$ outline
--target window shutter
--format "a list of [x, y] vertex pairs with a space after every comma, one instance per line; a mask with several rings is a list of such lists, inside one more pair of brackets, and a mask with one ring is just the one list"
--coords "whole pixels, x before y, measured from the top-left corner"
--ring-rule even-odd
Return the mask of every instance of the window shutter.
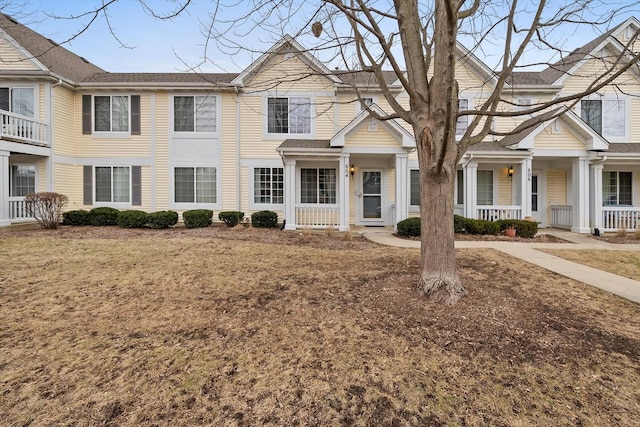
[[132, 166], [131, 170], [132, 192], [132, 206], [139, 206], [142, 204], [141, 195], [141, 166]]
[[83, 168], [83, 205], [92, 205], [93, 197], [93, 169], [91, 165], [85, 165]]
[[140, 95], [131, 95], [131, 135], [141, 135], [140, 99]]
[[91, 111], [91, 107], [92, 95], [82, 95], [82, 134], [92, 134]]

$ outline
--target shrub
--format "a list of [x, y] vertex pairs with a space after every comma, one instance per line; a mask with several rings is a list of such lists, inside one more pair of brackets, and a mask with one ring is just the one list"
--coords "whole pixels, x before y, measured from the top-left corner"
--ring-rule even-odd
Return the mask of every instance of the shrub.
[[218, 218], [229, 226], [232, 227], [237, 225], [244, 217], [244, 212], [234, 211], [224, 211], [219, 213]]
[[470, 234], [485, 235], [495, 235], [499, 234], [501, 229], [499, 224], [496, 222], [480, 219], [474, 219], [466, 218], [466, 232]]
[[498, 220], [497, 222], [500, 226], [500, 229], [503, 230], [509, 226], [513, 226], [516, 230], [516, 235], [520, 237], [527, 238], [533, 238], [537, 234], [538, 228], [538, 223], [533, 221], [518, 220], [512, 219]]
[[272, 211], [264, 210], [263, 211], [259, 211], [252, 214], [251, 217], [252, 226], [258, 228], [273, 228], [277, 227], [277, 222], [278, 218], [277, 213]]
[[178, 216], [177, 212], [171, 211], [158, 211], [147, 214], [147, 224], [150, 228], [157, 229], [162, 229], [171, 227], [178, 223]]
[[198, 209], [186, 211], [182, 214], [185, 227], [190, 228], [196, 228], [207, 227], [212, 224], [213, 211], [205, 209]]
[[468, 231], [469, 224], [469, 219], [465, 217], [458, 215], [454, 215], [454, 232], [457, 233], [467, 233]]
[[418, 217], [412, 217], [401, 221], [397, 223], [397, 231], [398, 235], [408, 237], [419, 237], [421, 234], [421, 219]]
[[117, 220], [118, 226], [125, 228], [143, 228], [147, 222], [147, 218], [148, 214], [146, 212], [139, 210], [126, 210], [119, 213]]
[[90, 225], [89, 218], [89, 212], [85, 210], [74, 210], [68, 211], [63, 213], [63, 225], [77, 226]]
[[42, 228], [49, 229], [57, 229], [62, 218], [62, 212], [68, 201], [68, 197], [59, 193], [49, 192], [39, 192], [25, 195], [25, 205], [26, 213], [36, 219]]
[[101, 226], [116, 225], [118, 218], [120, 212], [117, 209], [109, 207], [97, 207], [89, 211], [89, 223], [94, 226]]

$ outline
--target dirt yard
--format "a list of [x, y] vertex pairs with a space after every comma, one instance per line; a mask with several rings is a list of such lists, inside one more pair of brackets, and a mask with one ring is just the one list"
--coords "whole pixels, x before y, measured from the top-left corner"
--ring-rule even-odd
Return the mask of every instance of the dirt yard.
[[360, 239], [238, 228], [139, 230], [65, 227], [59, 230], [0, 231], [0, 426], [243, 426], [248, 425], [351, 426], [551, 426], [635, 426], [640, 418], [640, 306], [490, 250], [458, 250], [458, 267], [469, 294], [456, 307], [443, 307], [424, 298], [415, 288], [419, 266], [419, 251], [378, 246]]

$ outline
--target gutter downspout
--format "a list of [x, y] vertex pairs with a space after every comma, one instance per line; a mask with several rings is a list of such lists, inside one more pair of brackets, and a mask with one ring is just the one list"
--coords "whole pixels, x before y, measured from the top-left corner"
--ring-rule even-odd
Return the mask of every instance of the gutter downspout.
[[236, 97], [236, 170], [237, 192], [236, 196], [237, 198], [237, 211], [241, 211], [241, 199], [242, 195], [241, 186], [241, 160], [240, 158], [241, 154], [240, 115], [240, 94], [239, 89], [237, 85], [234, 86]]

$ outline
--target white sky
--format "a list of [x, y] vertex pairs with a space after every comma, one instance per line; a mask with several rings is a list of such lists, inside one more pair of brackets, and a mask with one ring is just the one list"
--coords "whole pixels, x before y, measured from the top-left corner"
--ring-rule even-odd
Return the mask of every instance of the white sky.
[[[193, 0], [186, 11], [170, 21], [160, 21], [148, 15], [136, 0], [121, 0], [109, 7], [110, 23], [117, 37], [130, 48], [123, 48], [110, 33], [103, 16], [98, 17], [89, 29], [63, 46], [109, 72], [181, 72], [201, 63], [206, 39], [202, 33], [200, 22], [206, 21], [216, 1], [208, 0]], [[102, 3], [102, 0], [21, 0], [25, 3], [24, 12], [32, 12], [27, 16], [22, 16], [5, 7], [3, 12], [15, 15], [19, 21], [45, 36], [57, 42], [63, 42], [78, 32], [87, 21], [87, 17], [74, 20], [66, 20], [47, 18], [46, 13], [62, 16], [77, 15]], [[245, 53], [231, 55], [216, 52], [215, 46], [209, 46], [209, 59], [214, 61], [202, 65], [198, 70], [205, 72], [239, 72], [258, 56]], [[261, 51], [269, 48], [282, 34], [267, 34], [263, 32], [244, 37], [238, 36], [238, 40], [252, 50]], [[566, 48], [575, 48], [596, 37], [597, 33], [586, 31], [576, 33], [569, 31], [563, 42]], [[175, 6], [175, 0], [147, 0], [147, 4], [159, 11]], [[228, 0], [236, 6], [225, 11], [226, 17], [231, 14], [241, 14], [248, 2], [244, 0]], [[635, 12], [640, 19], [640, 13], [636, 8], [615, 19], [616, 24]], [[625, 4], [637, 4], [631, 0], [618, 0]], [[481, 57], [491, 67], [491, 60]], [[304, 46], [306, 40], [300, 40]]]

